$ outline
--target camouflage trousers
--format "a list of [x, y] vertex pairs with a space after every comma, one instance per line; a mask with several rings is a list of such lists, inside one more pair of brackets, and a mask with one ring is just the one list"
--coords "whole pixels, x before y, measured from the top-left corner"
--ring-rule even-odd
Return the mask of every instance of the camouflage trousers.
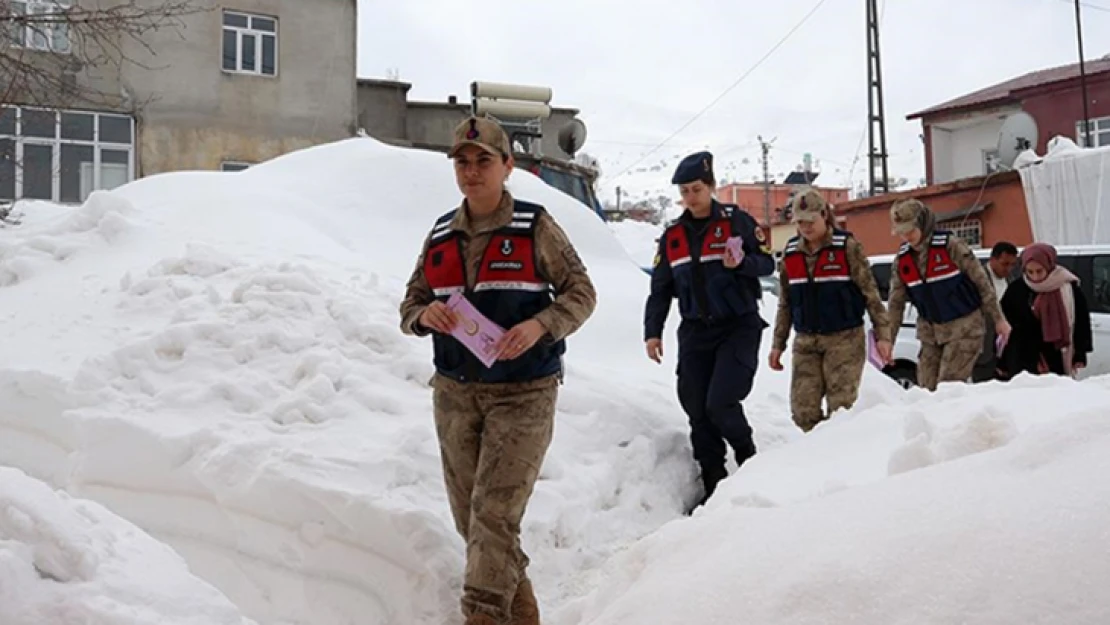
[[456, 528], [466, 544], [466, 563], [462, 611], [465, 617], [477, 611], [486, 612], [499, 622], [508, 620], [513, 597], [529, 563], [520, 543], [521, 522], [552, 438], [559, 379], [554, 377], [518, 384], [462, 384], [437, 375], [433, 384], [434, 413], [446, 488]]
[[922, 342], [920, 346], [917, 370], [917, 380], [919, 386], [934, 392], [941, 382], [959, 381], [964, 382], [971, 376], [983, 347], [983, 337], [977, 334], [970, 337], [957, 339], [944, 344]]
[[[850, 407], [857, 399], [864, 365], [866, 361], [866, 346], [864, 329], [860, 327], [828, 335], [800, 334], [795, 338], [792, 355], [791, 407], [793, 420], [803, 431], [808, 432], [838, 409]], [[822, 410], [822, 399], [827, 403], [827, 413]]]

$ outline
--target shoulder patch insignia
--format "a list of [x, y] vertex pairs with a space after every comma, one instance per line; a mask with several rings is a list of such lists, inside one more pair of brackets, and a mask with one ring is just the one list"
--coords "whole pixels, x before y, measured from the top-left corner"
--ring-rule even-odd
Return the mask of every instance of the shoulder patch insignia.
[[653, 267], [658, 267], [660, 263], [662, 258], [661, 254], [657, 252], [654, 257], [653, 262]]
[[757, 226], [754, 230], [754, 235], [757, 241], [761, 243], [766, 243], [766, 236], [764, 233], [763, 229]]

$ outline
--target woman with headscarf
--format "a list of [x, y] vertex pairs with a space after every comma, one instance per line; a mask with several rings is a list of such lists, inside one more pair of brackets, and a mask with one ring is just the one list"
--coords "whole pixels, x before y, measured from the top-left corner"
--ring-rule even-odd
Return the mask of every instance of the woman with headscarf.
[[1076, 276], [1066, 268], [1057, 264], [1057, 250], [1049, 244], [1037, 243], [1025, 248], [1021, 255], [1023, 279], [1010, 284], [1001, 302], [1002, 310], [1013, 326], [1013, 331], [1000, 359], [1000, 372], [1005, 380], [1024, 371], [1034, 374], [1052, 373], [1074, 377], [1078, 371], [1086, 366], [1087, 356], [1093, 349], [1091, 322], [1088, 306]]
[[895, 342], [907, 299], [918, 311], [917, 336], [920, 343], [917, 372], [918, 385], [932, 391], [942, 382], [968, 380], [981, 351], [985, 331], [983, 313], [994, 323], [997, 335], [1008, 338], [1011, 329], [1000, 309], [990, 278], [967, 244], [951, 232], [938, 229], [933, 212], [916, 198], [896, 202], [891, 209], [892, 233], [903, 239], [891, 276], [888, 313]]

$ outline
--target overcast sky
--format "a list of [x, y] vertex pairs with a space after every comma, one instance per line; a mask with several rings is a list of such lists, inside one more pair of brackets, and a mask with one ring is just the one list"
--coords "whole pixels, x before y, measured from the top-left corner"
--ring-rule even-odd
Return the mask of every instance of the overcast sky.
[[[866, 181], [864, 134], [867, 110], [865, 0], [824, 0], [813, 16], [768, 59], [706, 113], [656, 152], [644, 156], [732, 85], [818, 4], [818, 0], [780, 0], [760, 3], [731, 0], [490, 0], [467, 4], [456, 0], [360, 0], [359, 77], [385, 77], [390, 68], [399, 71], [400, 79], [413, 84], [409, 98], [440, 101], [455, 93], [465, 102], [473, 79], [552, 87], [555, 105], [578, 108], [589, 132], [585, 150], [601, 159], [607, 189], [620, 182], [645, 184], [642, 172], [613, 178], [628, 168], [667, 162], [667, 170], [655, 174], [659, 188], [667, 189], [673, 157], [706, 147], [717, 155], [718, 168], [746, 181], [759, 172], [757, 135], [776, 140], [771, 152], [771, 174], [791, 171], [806, 151], [820, 161], [825, 184], [847, 184], [854, 159], [859, 156], [851, 180]], [[904, 121], [907, 114], [1022, 73], [1078, 60], [1073, 1], [1069, 0], [879, 0], [884, 5], [881, 37], [887, 134], [892, 176], [923, 177], [924, 166], [919, 122]], [[1083, 0], [1084, 41], [1088, 60], [1110, 53], [1110, 0]]]

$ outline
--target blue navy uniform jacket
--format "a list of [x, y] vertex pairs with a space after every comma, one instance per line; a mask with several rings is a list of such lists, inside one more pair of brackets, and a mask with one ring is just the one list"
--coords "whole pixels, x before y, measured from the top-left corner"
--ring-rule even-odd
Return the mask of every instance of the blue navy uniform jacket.
[[[678, 300], [682, 320], [695, 320], [711, 326], [721, 326], [737, 322], [757, 312], [763, 290], [758, 277], [771, 275], [776, 267], [765, 238], [755, 219], [735, 206], [721, 204], [714, 200], [709, 218], [704, 224], [698, 224], [688, 211], [667, 227], [660, 239], [652, 273], [651, 292], [645, 305], [644, 340], [661, 337], [674, 298]], [[740, 265], [733, 269], [727, 269], [723, 263], [725, 243], [730, 236], [742, 237], [744, 257]]]

